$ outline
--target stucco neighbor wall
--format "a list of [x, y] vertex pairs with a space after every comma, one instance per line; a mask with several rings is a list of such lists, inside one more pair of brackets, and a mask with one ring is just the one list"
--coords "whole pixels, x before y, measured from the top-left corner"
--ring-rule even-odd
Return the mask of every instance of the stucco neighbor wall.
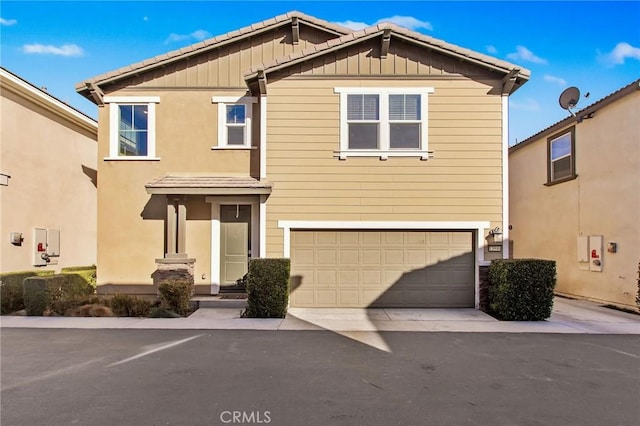
[[[64, 118], [65, 114], [58, 112], [55, 104], [46, 100], [47, 95], [33, 98], [3, 78], [0, 103], [0, 173], [10, 175], [7, 186], [0, 186], [0, 272], [33, 270], [34, 228], [60, 229], [60, 255], [55, 265], [51, 264], [38, 268], [58, 271], [64, 267], [96, 264], [96, 155], [97, 149], [95, 125], [79, 125], [76, 120]], [[12, 245], [9, 238], [10, 232], [22, 232], [24, 240], [22, 245]]]
[[[575, 153], [577, 179], [546, 187], [547, 135], [510, 152], [510, 215], [514, 257], [533, 257], [556, 260], [558, 273], [557, 290], [560, 293], [618, 305], [635, 306], [637, 267], [640, 256], [640, 129], [638, 125], [638, 112], [640, 108], [640, 91], [636, 91], [596, 111], [594, 117], [575, 124], [576, 154]], [[577, 259], [577, 236], [603, 235], [603, 272], [593, 272], [581, 269]], [[617, 242], [618, 253], [608, 253], [606, 247], [608, 242]]]

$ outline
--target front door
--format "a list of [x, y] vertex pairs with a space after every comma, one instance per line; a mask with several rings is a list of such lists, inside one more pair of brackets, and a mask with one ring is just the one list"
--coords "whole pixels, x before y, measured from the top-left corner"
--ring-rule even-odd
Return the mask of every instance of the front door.
[[251, 231], [250, 227], [251, 219], [251, 205], [221, 205], [220, 208], [220, 252], [221, 256], [220, 263], [220, 283], [221, 289], [230, 289], [237, 286], [237, 281], [247, 273], [248, 267], [248, 261], [251, 251]]

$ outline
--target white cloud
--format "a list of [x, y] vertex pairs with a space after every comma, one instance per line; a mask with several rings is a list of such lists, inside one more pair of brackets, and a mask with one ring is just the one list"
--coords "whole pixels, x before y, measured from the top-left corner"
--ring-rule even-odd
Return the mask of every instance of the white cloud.
[[542, 77], [545, 81], [558, 84], [560, 86], [566, 86], [567, 84], [566, 80], [560, 77], [555, 76], [546, 74]]
[[400, 16], [396, 15], [394, 16], [380, 19], [375, 23], [378, 24], [385, 22], [390, 22], [399, 26], [412, 30], [424, 29], [427, 30], [432, 31], [433, 27], [431, 23], [426, 21], [422, 21], [413, 17], [409, 16]]
[[171, 33], [167, 39], [165, 40], [165, 44], [182, 41], [189, 40], [201, 41], [208, 38], [212, 36], [208, 31], [199, 29], [189, 34], [181, 34]]
[[509, 102], [509, 106], [515, 109], [520, 110], [533, 112], [537, 112], [541, 110], [540, 104], [536, 100], [532, 98], [526, 98], [521, 101], [517, 101], [510, 99]]
[[82, 48], [75, 44], [65, 44], [60, 46], [37, 44], [27, 44], [23, 46], [23, 52], [29, 54], [49, 54], [63, 56], [83, 56], [84, 52]]
[[363, 29], [370, 26], [369, 24], [362, 22], [350, 21], [352, 20], [346, 20], [348, 21], [336, 22], [335, 23], [335, 24], [340, 25], [346, 27], [355, 31]]
[[628, 43], [624, 42], [619, 42], [611, 52], [604, 54], [598, 52], [598, 60], [606, 66], [612, 67], [612, 66], [624, 64], [626, 58], [636, 59], [640, 60], [640, 48], [632, 46]]
[[537, 56], [531, 51], [524, 46], [516, 46], [516, 52], [511, 53], [507, 55], [507, 58], [517, 61], [519, 60], [524, 61], [540, 64], [546, 64], [549, 62], [545, 59], [541, 58]]
[[5, 26], [10, 26], [15, 25], [17, 24], [17, 20], [13, 19], [5, 19], [0, 17], [0, 25]]
[[335, 22], [335, 24], [349, 28], [355, 31], [363, 29], [373, 25], [377, 25], [386, 22], [392, 23], [411, 30], [423, 29], [431, 31], [434, 29], [430, 22], [420, 20], [414, 17], [408, 16], [402, 16], [396, 15], [394, 16], [388, 17], [377, 20], [374, 24], [370, 24], [363, 22], [349, 20], [340, 22]]
[[497, 48], [495, 46], [491, 45], [487, 45], [486, 48], [487, 52], [491, 54], [497, 54], [498, 52]]

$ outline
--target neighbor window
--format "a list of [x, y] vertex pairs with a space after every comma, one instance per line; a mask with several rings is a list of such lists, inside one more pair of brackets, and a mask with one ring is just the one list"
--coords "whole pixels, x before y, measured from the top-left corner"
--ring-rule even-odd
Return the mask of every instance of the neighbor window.
[[218, 148], [247, 148], [251, 147], [251, 123], [253, 104], [257, 99], [253, 97], [212, 97], [212, 103], [218, 103]]
[[159, 97], [112, 97], [106, 96], [103, 101], [110, 104], [110, 159], [155, 159], [155, 106], [159, 101]]
[[335, 88], [334, 91], [340, 95], [340, 149], [337, 155], [342, 159], [351, 156], [378, 156], [382, 159], [386, 159], [390, 156], [417, 156], [423, 159], [428, 159], [427, 116], [428, 95], [434, 92], [433, 88], [425, 87], [423, 88]]
[[557, 134], [548, 139], [548, 184], [557, 183], [572, 179], [576, 177], [575, 170], [575, 126], [561, 133]]

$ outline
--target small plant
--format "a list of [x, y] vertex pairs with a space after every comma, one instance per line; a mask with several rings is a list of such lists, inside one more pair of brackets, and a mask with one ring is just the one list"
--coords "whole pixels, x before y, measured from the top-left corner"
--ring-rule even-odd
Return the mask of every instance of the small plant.
[[149, 316], [154, 305], [154, 303], [146, 299], [127, 295], [115, 294], [108, 301], [108, 305], [113, 311], [114, 315], [121, 317], [147, 317]]
[[550, 318], [553, 304], [554, 289], [556, 282], [556, 270], [555, 261], [532, 259], [514, 259], [512, 260], [493, 260], [489, 269], [490, 286], [489, 293], [489, 305], [491, 313], [504, 320], [515, 321], [537, 321]]
[[61, 316], [71, 316], [70, 312], [84, 305], [95, 304], [104, 305], [105, 303], [101, 297], [93, 295], [91, 296], [79, 296], [50, 302], [48, 306], [48, 311], [50, 315]]
[[189, 302], [194, 290], [192, 283], [186, 280], [181, 280], [175, 279], [163, 282], [158, 287], [158, 291], [160, 296], [162, 308], [171, 310], [182, 316], [187, 316], [190, 312], [190, 306]]
[[241, 316], [255, 318], [284, 318], [287, 310], [289, 293], [290, 269], [290, 259], [252, 259], [249, 264], [249, 270], [247, 282], [247, 309]]

